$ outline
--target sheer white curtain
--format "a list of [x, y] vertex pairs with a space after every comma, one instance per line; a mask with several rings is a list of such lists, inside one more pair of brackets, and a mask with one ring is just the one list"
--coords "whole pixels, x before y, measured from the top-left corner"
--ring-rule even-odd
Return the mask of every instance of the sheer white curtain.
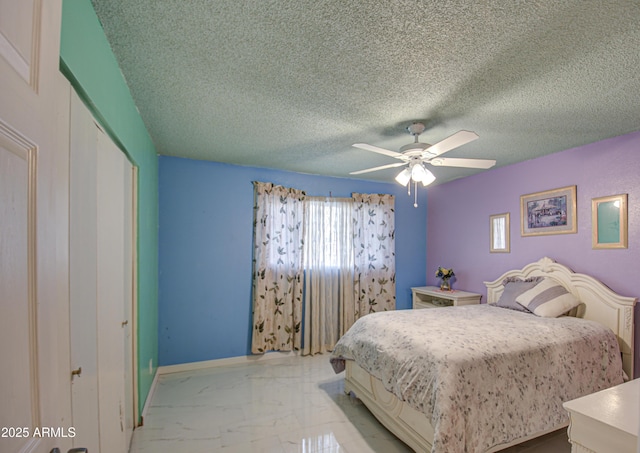
[[305, 193], [299, 190], [287, 188], [270, 183], [254, 182], [255, 196], [253, 294], [253, 316], [252, 353], [258, 354], [270, 351], [286, 351], [299, 350], [301, 343], [303, 256], [304, 223], [303, 218]]
[[304, 296], [305, 303], [303, 355], [320, 353], [332, 350], [336, 342], [354, 322], [354, 300], [353, 277], [354, 260], [352, 243], [353, 233], [353, 199], [343, 198], [308, 197], [305, 201], [305, 273]]

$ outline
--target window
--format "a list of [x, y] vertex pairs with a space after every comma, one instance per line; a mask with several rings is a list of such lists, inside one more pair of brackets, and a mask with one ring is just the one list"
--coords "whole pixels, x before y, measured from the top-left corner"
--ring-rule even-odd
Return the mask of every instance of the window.
[[304, 269], [353, 269], [353, 200], [341, 198], [308, 197], [305, 201], [304, 230], [304, 240], [305, 244], [304, 261]]

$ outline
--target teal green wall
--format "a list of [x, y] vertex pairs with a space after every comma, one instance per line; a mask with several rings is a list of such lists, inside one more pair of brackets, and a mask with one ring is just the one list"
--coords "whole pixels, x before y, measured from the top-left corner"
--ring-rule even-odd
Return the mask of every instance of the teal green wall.
[[[138, 168], [138, 332], [137, 338], [139, 407], [141, 412], [149, 392], [157, 368], [158, 358], [158, 160], [155, 148], [135, 105], [119, 67], [90, 1], [86, 0], [63, 0], [63, 9], [60, 56], [61, 60], [61, 69], [112, 139], [126, 152], [131, 160]], [[150, 359], [154, 366], [149, 369]]]

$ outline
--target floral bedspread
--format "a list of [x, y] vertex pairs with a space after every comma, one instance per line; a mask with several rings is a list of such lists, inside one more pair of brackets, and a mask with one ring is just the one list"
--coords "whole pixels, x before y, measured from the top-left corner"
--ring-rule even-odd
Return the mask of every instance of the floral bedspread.
[[467, 306], [375, 313], [360, 318], [335, 346], [330, 360], [336, 374], [345, 369], [344, 360], [355, 360], [360, 366], [382, 382], [386, 389], [429, 418], [435, 431], [432, 453], [483, 452], [491, 448], [568, 422], [568, 415], [562, 406], [563, 402], [624, 382], [618, 343], [612, 331], [598, 323], [569, 317], [547, 318], [486, 305]]

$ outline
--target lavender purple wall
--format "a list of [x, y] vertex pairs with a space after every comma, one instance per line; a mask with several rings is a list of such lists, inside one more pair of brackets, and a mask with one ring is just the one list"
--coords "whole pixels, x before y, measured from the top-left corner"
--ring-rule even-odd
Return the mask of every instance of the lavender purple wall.
[[[482, 281], [493, 280], [507, 270], [520, 268], [546, 255], [578, 272], [592, 275], [622, 295], [640, 297], [640, 132], [636, 132], [493, 170], [431, 188], [428, 193], [427, 236], [427, 284], [436, 284], [435, 271], [438, 266], [453, 267], [456, 274], [455, 288], [487, 294]], [[578, 232], [574, 234], [526, 237], [520, 236], [520, 195], [558, 188], [572, 185], [577, 185], [577, 212]], [[628, 249], [592, 250], [591, 198], [628, 193]], [[489, 253], [489, 215], [510, 212], [511, 253]], [[640, 375], [640, 331], [636, 335], [635, 376]], [[636, 326], [640, 326], [640, 310], [636, 308]]]

